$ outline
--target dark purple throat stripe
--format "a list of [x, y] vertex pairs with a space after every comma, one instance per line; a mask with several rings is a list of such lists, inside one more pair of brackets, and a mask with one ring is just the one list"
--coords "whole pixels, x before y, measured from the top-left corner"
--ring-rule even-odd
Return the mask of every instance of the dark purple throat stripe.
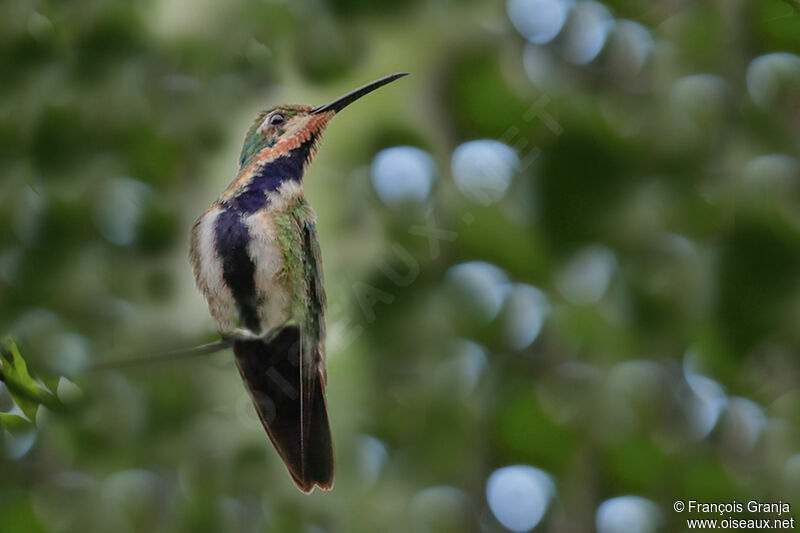
[[226, 203], [226, 207], [249, 214], [259, 210], [268, 204], [267, 194], [278, 189], [283, 182], [290, 181], [300, 182], [302, 179], [304, 166], [310, 157], [312, 148], [317, 139], [313, 135], [307, 142], [266, 164], [250, 177], [246, 186], [239, 193]]

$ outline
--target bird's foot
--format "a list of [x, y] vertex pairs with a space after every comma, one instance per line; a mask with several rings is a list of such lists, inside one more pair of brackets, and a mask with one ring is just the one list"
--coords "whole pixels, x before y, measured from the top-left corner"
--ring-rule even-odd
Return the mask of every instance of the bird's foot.
[[223, 335], [223, 339], [231, 341], [252, 341], [263, 340], [265, 334], [257, 334], [249, 330], [241, 328], [236, 328], [231, 332]]
[[223, 335], [223, 339], [231, 341], [271, 341], [285, 326], [295, 323], [291, 320], [287, 320], [279, 326], [274, 328], [257, 334], [250, 330], [242, 328], [236, 328], [231, 332]]

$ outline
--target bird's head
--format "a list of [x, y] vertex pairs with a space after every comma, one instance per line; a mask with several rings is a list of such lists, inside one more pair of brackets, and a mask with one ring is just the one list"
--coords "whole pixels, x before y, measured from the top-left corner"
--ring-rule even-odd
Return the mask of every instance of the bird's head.
[[352, 91], [329, 103], [320, 106], [298, 105], [279, 105], [263, 111], [258, 115], [248, 131], [241, 151], [240, 165], [243, 169], [255, 156], [262, 154], [268, 160], [279, 155], [308, 145], [307, 153], [312, 152], [315, 144], [333, 116], [354, 101], [378, 88], [408, 74], [406, 73], [396, 73], [379, 79]]

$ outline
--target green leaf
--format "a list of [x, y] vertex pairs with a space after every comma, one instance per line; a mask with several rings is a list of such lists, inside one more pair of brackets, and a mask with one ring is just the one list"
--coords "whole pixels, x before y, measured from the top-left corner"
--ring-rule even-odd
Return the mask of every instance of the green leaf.
[[0, 425], [11, 433], [14, 434], [18, 432], [32, 429], [35, 427], [32, 422], [18, 415], [4, 413], [0, 413]]
[[13, 399], [27, 417], [31, 420], [35, 420], [36, 413], [39, 405], [45, 405], [49, 408], [55, 410], [61, 409], [62, 405], [55, 395], [41, 387], [28, 371], [27, 366], [16, 345], [11, 339], [6, 338], [0, 347], [0, 375], [6, 384]]
[[38, 384], [34, 381], [27, 370], [27, 366], [18, 349], [15, 343], [7, 338], [3, 343], [2, 350], [0, 350], [0, 359], [2, 363], [3, 378], [7, 385], [12, 397], [16, 403], [29, 419], [34, 420], [39, 404], [27, 395], [23, 393], [25, 389], [38, 388]]

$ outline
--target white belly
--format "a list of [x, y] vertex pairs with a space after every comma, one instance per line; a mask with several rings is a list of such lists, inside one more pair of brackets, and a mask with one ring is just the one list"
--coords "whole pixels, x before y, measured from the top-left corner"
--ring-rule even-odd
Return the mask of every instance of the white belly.
[[283, 266], [283, 254], [275, 239], [275, 227], [269, 212], [259, 212], [247, 217], [246, 222], [251, 238], [248, 251], [255, 265], [255, 283], [258, 299], [262, 302], [258, 309], [258, 313], [263, 331], [268, 331], [282, 325], [292, 318], [291, 313], [291, 295], [279, 274]]
[[[244, 222], [248, 229], [250, 240], [248, 247], [248, 253], [254, 265], [254, 277], [258, 304], [257, 312], [262, 331], [268, 331], [283, 324], [291, 318], [291, 305], [289, 292], [281, 282], [278, 275], [283, 264], [283, 256], [275, 241], [274, 225], [268, 212], [258, 212], [245, 217]], [[221, 334], [226, 335], [233, 333], [236, 328], [242, 327], [236, 300], [223, 278], [223, 263], [217, 251], [216, 242], [216, 223], [222, 209], [218, 207], [210, 210], [199, 219], [192, 230], [191, 249], [191, 258], [197, 285], [205, 297], [211, 314]]]
[[230, 334], [236, 328], [237, 318], [236, 304], [233, 295], [223, 280], [223, 270], [222, 263], [216, 251], [216, 225], [221, 209], [217, 208], [208, 211], [198, 219], [192, 230], [191, 243], [191, 259], [196, 283], [205, 298], [212, 316], [221, 334]]

